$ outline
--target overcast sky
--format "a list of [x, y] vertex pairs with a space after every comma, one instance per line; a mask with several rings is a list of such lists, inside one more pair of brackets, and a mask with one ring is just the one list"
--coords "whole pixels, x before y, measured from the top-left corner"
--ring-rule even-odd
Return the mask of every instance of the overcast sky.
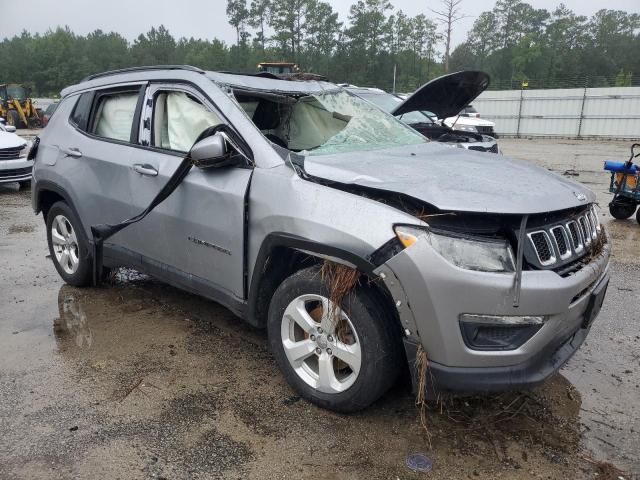
[[[139, 33], [148, 31], [153, 26], [164, 24], [175, 37], [219, 38], [231, 44], [236, 36], [226, 20], [226, 0], [0, 0], [0, 37], [11, 37], [25, 29], [33, 33], [67, 25], [76, 33], [85, 34], [96, 29], [119, 32], [132, 41]], [[640, 0], [564, 0], [565, 5], [579, 14], [590, 16], [596, 11], [602, 8], [616, 9], [640, 13]], [[463, 42], [476, 17], [482, 12], [492, 9], [495, 0], [462, 0], [462, 11], [469, 17], [459, 21], [454, 31], [454, 45]], [[410, 15], [421, 13], [431, 16], [429, 8], [438, 8], [441, 0], [390, 0], [395, 7]], [[328, 0], [339, 13], [343, 21], [347, 20], [349, 7], [356, 0]], [[559, 4], [560, 0], [529, 0], [534, 7], [552, 10]]]

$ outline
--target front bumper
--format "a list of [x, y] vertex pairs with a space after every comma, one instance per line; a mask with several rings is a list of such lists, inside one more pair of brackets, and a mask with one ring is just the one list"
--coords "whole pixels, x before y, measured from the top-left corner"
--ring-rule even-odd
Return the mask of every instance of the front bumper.
[[[451, 367], [430, 361], [426, 387], [427, 393], [434, 397], [439, 393], [456, 392], [482, 392], [486, 393], [531, 388], [539, 385], [556, 372], [567, 362], [580, 347], [588, 335], [590, 327], [580, 327], [566, 339], [561, 338], [548, 344], [545, 348], [529, 359], [516, 365], [500, 367]], [[419, 384], [418, 373], [415, 368], [415, 360], [418, 347], [418, 343], [405, 340], [405, 348], [412, 380], [414, 386]]]
[[[524, 271], [522, 277], [522, 286], [519, 306], [514, 306], [514, 275], [469, 271], [454, 266], [434, 251], [427, 242], [418, 242], [394, 257], [376, 270], [393, 296], [406, 335], [405, 342], [409, 358], [420, 343], [427, 354], [431, 370], [438, 383], [438, 389], [460, 391], [489, 391], [531, 386], [539, 383], [560, 368], [580, 346], [588, 331], [583, 325], [592, 291], [601, 283], [608, 281], [609, 243], [605, 246], [602, 253], [583, 269], [565, 278], [552, 271]], [[512, 350], [473, 350], [464, 343], [458, 318], [464, 313], [502, 315], [542, 315], [547, 317], [544, 326], [520, 347]]]
[[0, 183], [10, 183], [30, 180], [32, 178], [33, 160], [19, 159], [14, 160], [4, 160], [0, 161]]

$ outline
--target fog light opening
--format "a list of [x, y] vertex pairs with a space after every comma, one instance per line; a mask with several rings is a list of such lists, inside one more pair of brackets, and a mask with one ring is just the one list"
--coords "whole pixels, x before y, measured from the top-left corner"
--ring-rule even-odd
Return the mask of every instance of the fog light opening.
[[476, 350], [515, 350], [532, 338], [542, 327], [546, 319], [544, 316], [504, 316], [492, 315], [464, 314], [460, 317], [460, 326], [462, 335], [467, 347]]

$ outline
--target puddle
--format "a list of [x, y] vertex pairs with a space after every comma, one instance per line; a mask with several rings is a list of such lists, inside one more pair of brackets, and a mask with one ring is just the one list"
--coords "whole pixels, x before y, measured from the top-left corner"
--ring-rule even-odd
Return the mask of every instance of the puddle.
[[58, 308], [61, 315], [53, 321], [53, 330], [56, 340], [63, 344], [70, 339], [78, 348], [90, 348], [93, 343], [93, 334], [81, 303], [76, 296], [72, 287], [64, 285], [60, 289], [58, 296]]

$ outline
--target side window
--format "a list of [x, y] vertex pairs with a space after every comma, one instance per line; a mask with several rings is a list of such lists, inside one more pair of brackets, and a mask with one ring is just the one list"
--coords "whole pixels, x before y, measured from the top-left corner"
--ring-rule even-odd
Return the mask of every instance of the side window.
[[152, 145], [159, 148], [183, 152], [189, 151], [198, 137], [205, 129], [222, 123], [220, 117], [209, 109], [194, 97], [183, 92], [171, 91], [160, 91], [155, 96], [152, 129]]
[[95, 107], [92, 122], [92, 133], [101, 137], [123, 141], [130, 141], [132, 128], [139, 96], [138, 90], [132, 92], [117, 92], [101, 94], [98, 98]]
[[94, 92], [85, 92], [79, 96], [70, 117], [70, 121], [81, 130], [87, 131], [89, 117], [92, 101], [93, 103]]

